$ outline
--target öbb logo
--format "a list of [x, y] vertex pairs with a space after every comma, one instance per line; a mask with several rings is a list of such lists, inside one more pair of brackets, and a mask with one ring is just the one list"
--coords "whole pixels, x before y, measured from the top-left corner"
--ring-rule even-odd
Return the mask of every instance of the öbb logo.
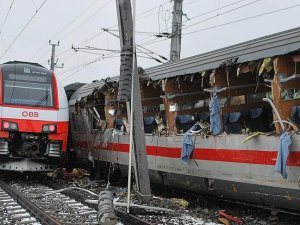
[[36, 118], [40, 116], [39, 115], [38, 112], [31, 112], [23, 111], [22, 114], [23, 117], [27, 117], [34, 118], [32, 117]]

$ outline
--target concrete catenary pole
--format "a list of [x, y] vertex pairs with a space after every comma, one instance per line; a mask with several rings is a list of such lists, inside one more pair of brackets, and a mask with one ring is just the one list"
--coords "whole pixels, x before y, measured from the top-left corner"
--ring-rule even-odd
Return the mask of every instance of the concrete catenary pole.
[[[132, 15], [131, 2], [130, 0], [116, 0], [117, 11], [120, 41], [121, 51], [121, 60], [119, 84], [118, 95], [118, 101], [129, 102], [131, 99], [131, 108], [130, 112], [131, 116], [131, 122], [130, 133], [132, 142], [131, 147], [133, 159], [133, 164], [135, 169], [135, 173], [137, 189], [141, 197], [145, 201], [147, 201], [151, 195], [150, 183], [148, 169], [148, 164], [146, 152], [146, 147], [144, 130], [142, 106], [141, 101], [139, 77], [137, 67], [137, 60], [136, 62], [134, 31]], [[130, 181], [128, 187], [130, 190]]]
[[56, 44], [51, 44], [51, 41], [49, 41], [49, 45], [53, 46], [52, 47], [52, 51], [50, 65], [50, 70], [53, 71], [54, 71], [55, 65], [56, 67], [55, 56], [55, 50], [56, 46], [59, 46], [59, 42]]
[[173, 10], [172, 29], [171, 42], [170, 57], [170, 61], [175, 61], [180, 59], [181, 46], [182, 26], [182, 18], [183, 12], [182, 10], [183, 0], [173, 0], [174, 2]]

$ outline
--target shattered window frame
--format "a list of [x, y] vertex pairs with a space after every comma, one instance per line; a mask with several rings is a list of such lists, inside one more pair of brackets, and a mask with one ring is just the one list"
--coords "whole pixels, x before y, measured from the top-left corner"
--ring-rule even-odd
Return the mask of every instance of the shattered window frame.
[[281, 100], [283, 101], [287, 101], [300, 99], [300, 88], [289, 88], [287, 89], [281, 90], [280, 94], [281, 96]]
[[250, 103], [255, 103], [262, 102], [263, 100], [263, 98], [267, 98], [272, 99], [272, 93], [270, 90], [269, 92], [265, 92], [253, 93], [247, 95], [246, 98], [247, 104]]
[[160, 111], [160, 104], [153, 104], [149, 105], [146, 105], [142, 106], [143, 110], [143, 113], [152, 113]]
[[177, 111], [186, 110], [199, 109], [204, 108], [209, 106], [209, 99], [196, 99], [198, 100], [187, 101], [189, 102], [183, 101], [177, 102], [178, 107]]
[[[105, 109], [105, 104], [94, 104], [96, 105], [91, 105], [89, 108], [88, 112], [89, 124], [91, 133], [94, 133], [99, 131], [102, 130], [100, 126], [99, 128], [97, 125], [97, 121], [98, 122], [96, 118], [94, 117], [96, 116], [98, 115], [93, 116], [91, 112], [90, 113], [90, 109], [93, 113], [95, 113], [93, 107], [95, 107], [100, 116], [100, 120], [102, 120], [106, 121], [105, 111], [104, 107]], [[97, 107], [100, 107], [98, 106], [103, 107], [103, 113], [100, 112], [102, 111], [99, 111]], [[103, 118], [101, 118], [101, 116], [105, 117]], [[102, 113], [103, 115], [101, 115]], [[97, 127], [95, 127], [96, 125]]]

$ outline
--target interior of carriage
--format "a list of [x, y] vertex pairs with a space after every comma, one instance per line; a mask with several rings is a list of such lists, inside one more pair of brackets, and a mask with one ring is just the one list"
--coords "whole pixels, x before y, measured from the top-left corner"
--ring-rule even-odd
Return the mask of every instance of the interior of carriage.
[[[232, 63], [232, 60], [227, 62], [213, 70], [201, 71], [197, 73], [181, 75], [157, 80], [141, 79], [141, 93], [144, 121], [145, 134], [183, 134], [198, 122], [208, 127], [210, 122], [209, 105], [210, 99], [214, 92], [217, 93], [221, 108], [220, 115], [222, 131], [228, 134], [249, 134], [255, 132], [280, 133], [281, 129], [273, 113], [271, 105], [262, 98], [268, 98], [272, 100], [282, 119], [294, 127], [300, 126], [300, 55], [295, 53], [288, 55], [262, 59], [239, 64]], [[94, 131], [112, 128], [126, 132], [128, 128], [128, 123], [126, 103], [117, 101], [117, 82], [108, 81], [105, 88], [95, 89], [92, 94], [79, 100], [76, 104], [76, 114], [80, 113], [84, 107], [91, 118], [90, 130]]]

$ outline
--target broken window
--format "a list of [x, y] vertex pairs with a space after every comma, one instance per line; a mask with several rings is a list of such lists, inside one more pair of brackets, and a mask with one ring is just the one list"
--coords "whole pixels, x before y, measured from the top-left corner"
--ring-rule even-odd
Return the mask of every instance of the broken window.
[[89, 113], [89, 119], [90, 123], [91, 131], [96, 130], [101, 130], [101, 129], [105, 128], [106, 122], [105, 123], [106, 119], [105, 116], [104, 105], [94, 105], [96, 106], [92, 106], [88, 109]]
[[281, 92], [281, 97], [282, 101], [292, 100], [296, 99], [300, 99], [300, 89], [298, 88], [289, 88], [291, 89], [286, 89]]
[[143, 112], [146, 113], [151, 113], [160, 111], [160, 104], [156, 104], [152, 105], [147, 105], [143, 106]]
[[247, 103], [252, 103], [259, 102], [263, 101], [263, 98], [267, 98], [272, 99], [272, 93], [270, 92], [264, 92], [260, 93], [255, 93], [247, 95]]

